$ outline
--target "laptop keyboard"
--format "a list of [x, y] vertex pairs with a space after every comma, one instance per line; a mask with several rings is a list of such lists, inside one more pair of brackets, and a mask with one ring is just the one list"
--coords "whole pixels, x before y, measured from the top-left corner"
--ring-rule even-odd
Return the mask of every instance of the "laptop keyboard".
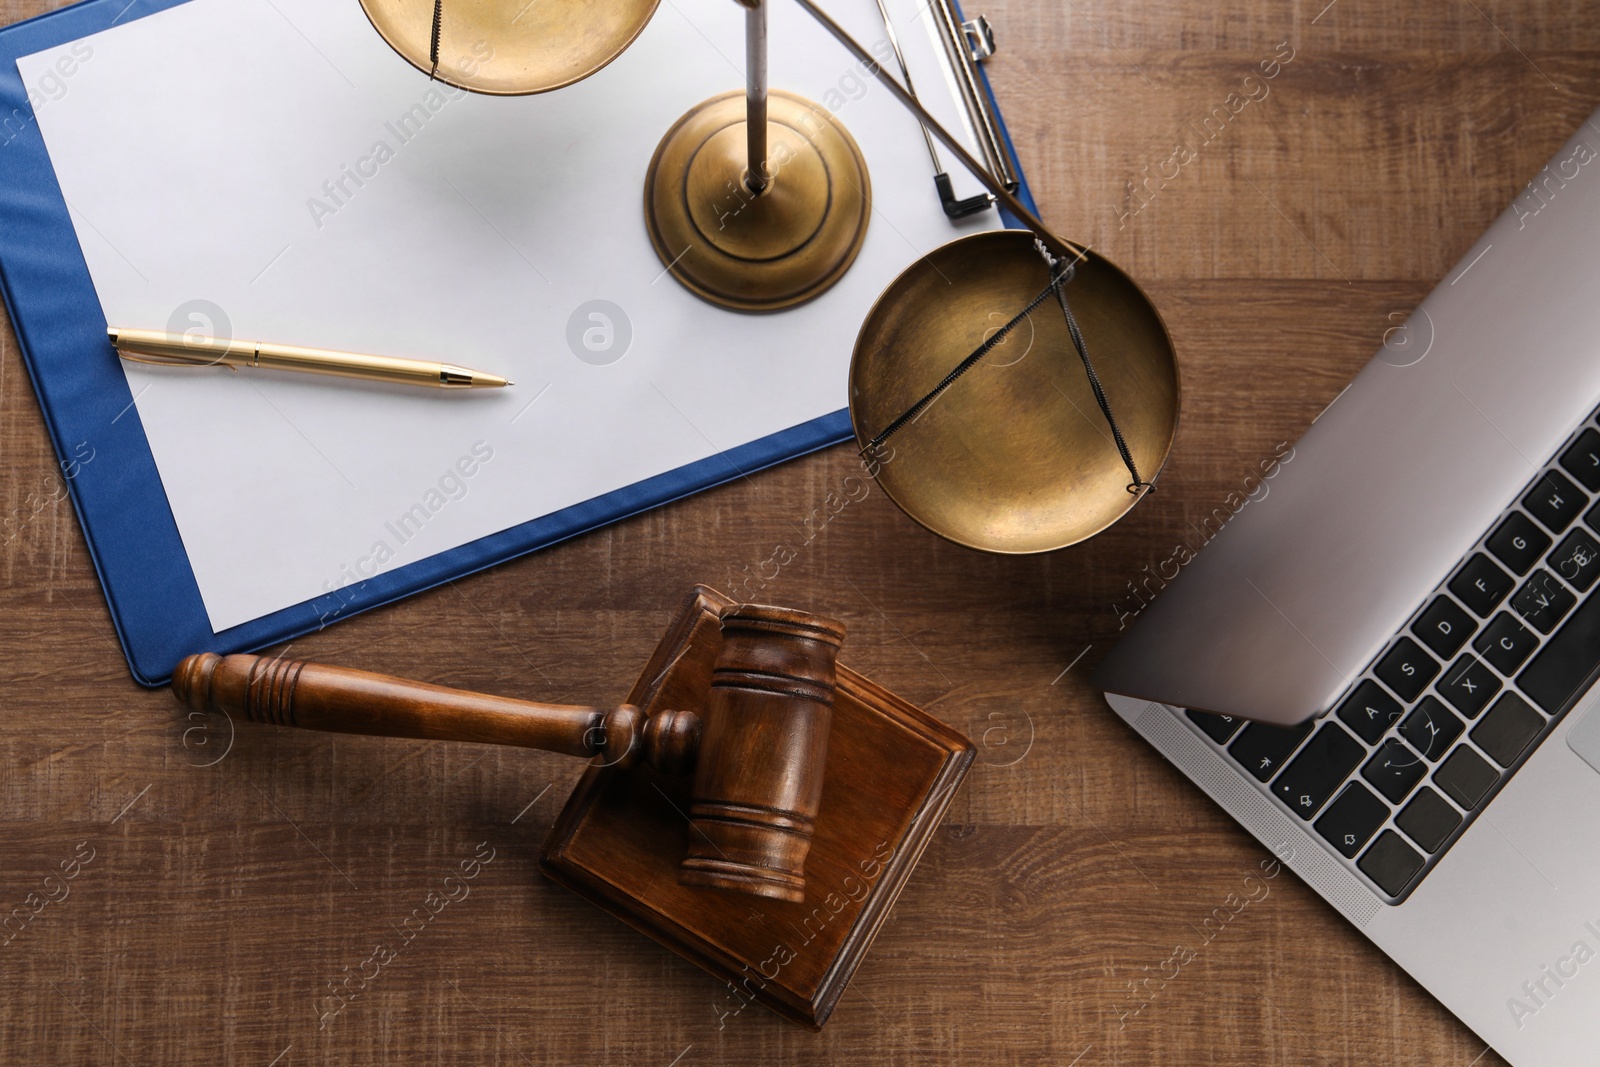
[[1391, 903], [1399, 903], [1420, 883], [1504, 783], [1518, 770], [1600, 671], [1600, 596], [1589, 596], [1600, 574], [1600, 433], [1593, 416], [1563, 447], [1347, 692], [1330, 716], [1289, 728], [1193, 711], [1182, 712], [1190, 723]]

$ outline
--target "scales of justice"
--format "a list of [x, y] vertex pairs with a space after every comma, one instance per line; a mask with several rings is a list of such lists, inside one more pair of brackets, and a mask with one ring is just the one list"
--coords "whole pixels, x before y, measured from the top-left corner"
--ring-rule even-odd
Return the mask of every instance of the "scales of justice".
[[[915, 96], [811, 0], [794, 0], [898, 100], [1024, 228], [979, 232], [953, 241], [911, 264], [882, 294], [860, 329], [850, 372], [849, 401], [857, 443], [871, 463], [878, 484], [911, 517], [943, 538], [991, 553], [1034, 553], [1070, 546], [1113, 524], [1144, 496], [1171, 449], [1180, 390], [1172, 345], [1157, 311], [1135, 283], [1105, 259], [1052, 233], [1027, 205], [925, 110]], [[864, 155], [846, 128], [820, 104], [767, 84], [768, 0], [733, 0], [745, 18], [746, 86], [702, 101], [665, 131], [643, 178], [643, 222], [657, 255], [676, 281], [707, 302], [736, 313], [780, 312], [817, 297], [845, 276], [863, 245], [872, 215], [872, 184]], [[400, 56], [428, 76], [472, 92], [506, 96], [553, 92], [596, 73], [625, 51], [645, 28], [661, 0], [359, 0], [374, 28]], [[472, 51], [485, 41], [493, 46], [492, 59]]]

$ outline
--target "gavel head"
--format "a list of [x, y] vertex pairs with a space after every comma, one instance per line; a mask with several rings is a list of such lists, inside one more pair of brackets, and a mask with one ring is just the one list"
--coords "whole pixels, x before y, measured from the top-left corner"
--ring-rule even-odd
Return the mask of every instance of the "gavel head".
[[693, 782], [689, 849], [678, 873], [680, 884], [718, 888], [797, 902], [804, 898], [804, 867], [821, 799], [836, 677], [836, 657], [845, 632], [843, 624], [803, 612], [770, 606], [743, 605], [725, 609], [721, 616], [722, 645], [714, 669]]

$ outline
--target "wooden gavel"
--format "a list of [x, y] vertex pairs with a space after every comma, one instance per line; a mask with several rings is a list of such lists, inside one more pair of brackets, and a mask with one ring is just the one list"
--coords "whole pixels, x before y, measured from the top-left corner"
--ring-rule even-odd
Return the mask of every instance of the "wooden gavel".
[[668, 775], [694, 773], [689, 816], [694, 831], [679, 870], [679, 882], [799, 902], [804, 896], [804, 867], [820, 803], [843, 624], [792, 609], [742, 604], [721, 612], [721, 647], [714, 666], [708, 703], [704, 710], [663, 710], [649, 716], [627, 703], [610, 709], [544, 704], [453, 689], [346, 668], [251, 655], [203, 653], [186, 658], [173, 674], [173, 695], [193, 710], [239, 714], [248, 721], [346, 733], [511, 745], [598, 759], [604, 766], [627, 767], [642, 761]]

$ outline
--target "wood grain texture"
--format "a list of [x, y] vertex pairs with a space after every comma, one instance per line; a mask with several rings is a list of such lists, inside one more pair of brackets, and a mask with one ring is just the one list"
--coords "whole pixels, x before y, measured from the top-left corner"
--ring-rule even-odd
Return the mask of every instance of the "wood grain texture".
[[[698, 581], [843, 619], [849, 665], [980, 742], [979, 760], [824, 1033], [811, 1035], [753, 1009], [724, 1020], [717, 982], [538, 875], [534, 854], [582, 769], [563, 756], [415, 741], [341, 737], [239, 724], [231, 739], [198, 732], [166, 693], [140, 691], [127, 677], [72, 512], [54, 497], [55, 463], [9, 327], [0, 331], [0, 678], [0, 905], [18, 907], [54, 873], [70, 891], [0, 949], [0, 1063], [125, 1064], [772, 1064], [1497, 1064], [1479, 1041], [1289, 874], [1202, 947], [1194, 931], [1266, 853], [1105, 710], [1083, 679], [1117, 635], [1116, 599], [1142, 567], [1164, 558], [1281, 441], [1294, 439], [1513, 196], [1600, 101], [1600, 24], [1593, 5], [1555, 0], [1478, 0], [1462, 4], [1237, 0], [984, 0], [1001, 46], [990, 70], [1045, 218], [1069, 238], [1090, 243], [1143, 283], [1169, 323], [1184, 376], [1183, 422], [1160, 492], [1100, 538], [1051, 556], [986, 557], [931, 538], [877, 493], [849, 500], [850, 454], [831, 449], [295, 641], [292, 655], [550, 702], [595, 703], [627, 689], [683, 589]], [[1295, 57], [1135, 214], [1122, 221], [1125, 193], [1285, 40]], [[481, 846], [495, 858], [409, 941], [402, 926]], [[1130, 993], [1181, 944], [1198, 955], [1139, 1010]], [[0, 0], [8, 22], [58, 6], [50, 0]], [[68, 884], [58, 875], [82, 841], [95, 853]], [[326, 1019], [330, 982], [361, 992]], [[361, 986], [380, 944], [395, 955]]]

